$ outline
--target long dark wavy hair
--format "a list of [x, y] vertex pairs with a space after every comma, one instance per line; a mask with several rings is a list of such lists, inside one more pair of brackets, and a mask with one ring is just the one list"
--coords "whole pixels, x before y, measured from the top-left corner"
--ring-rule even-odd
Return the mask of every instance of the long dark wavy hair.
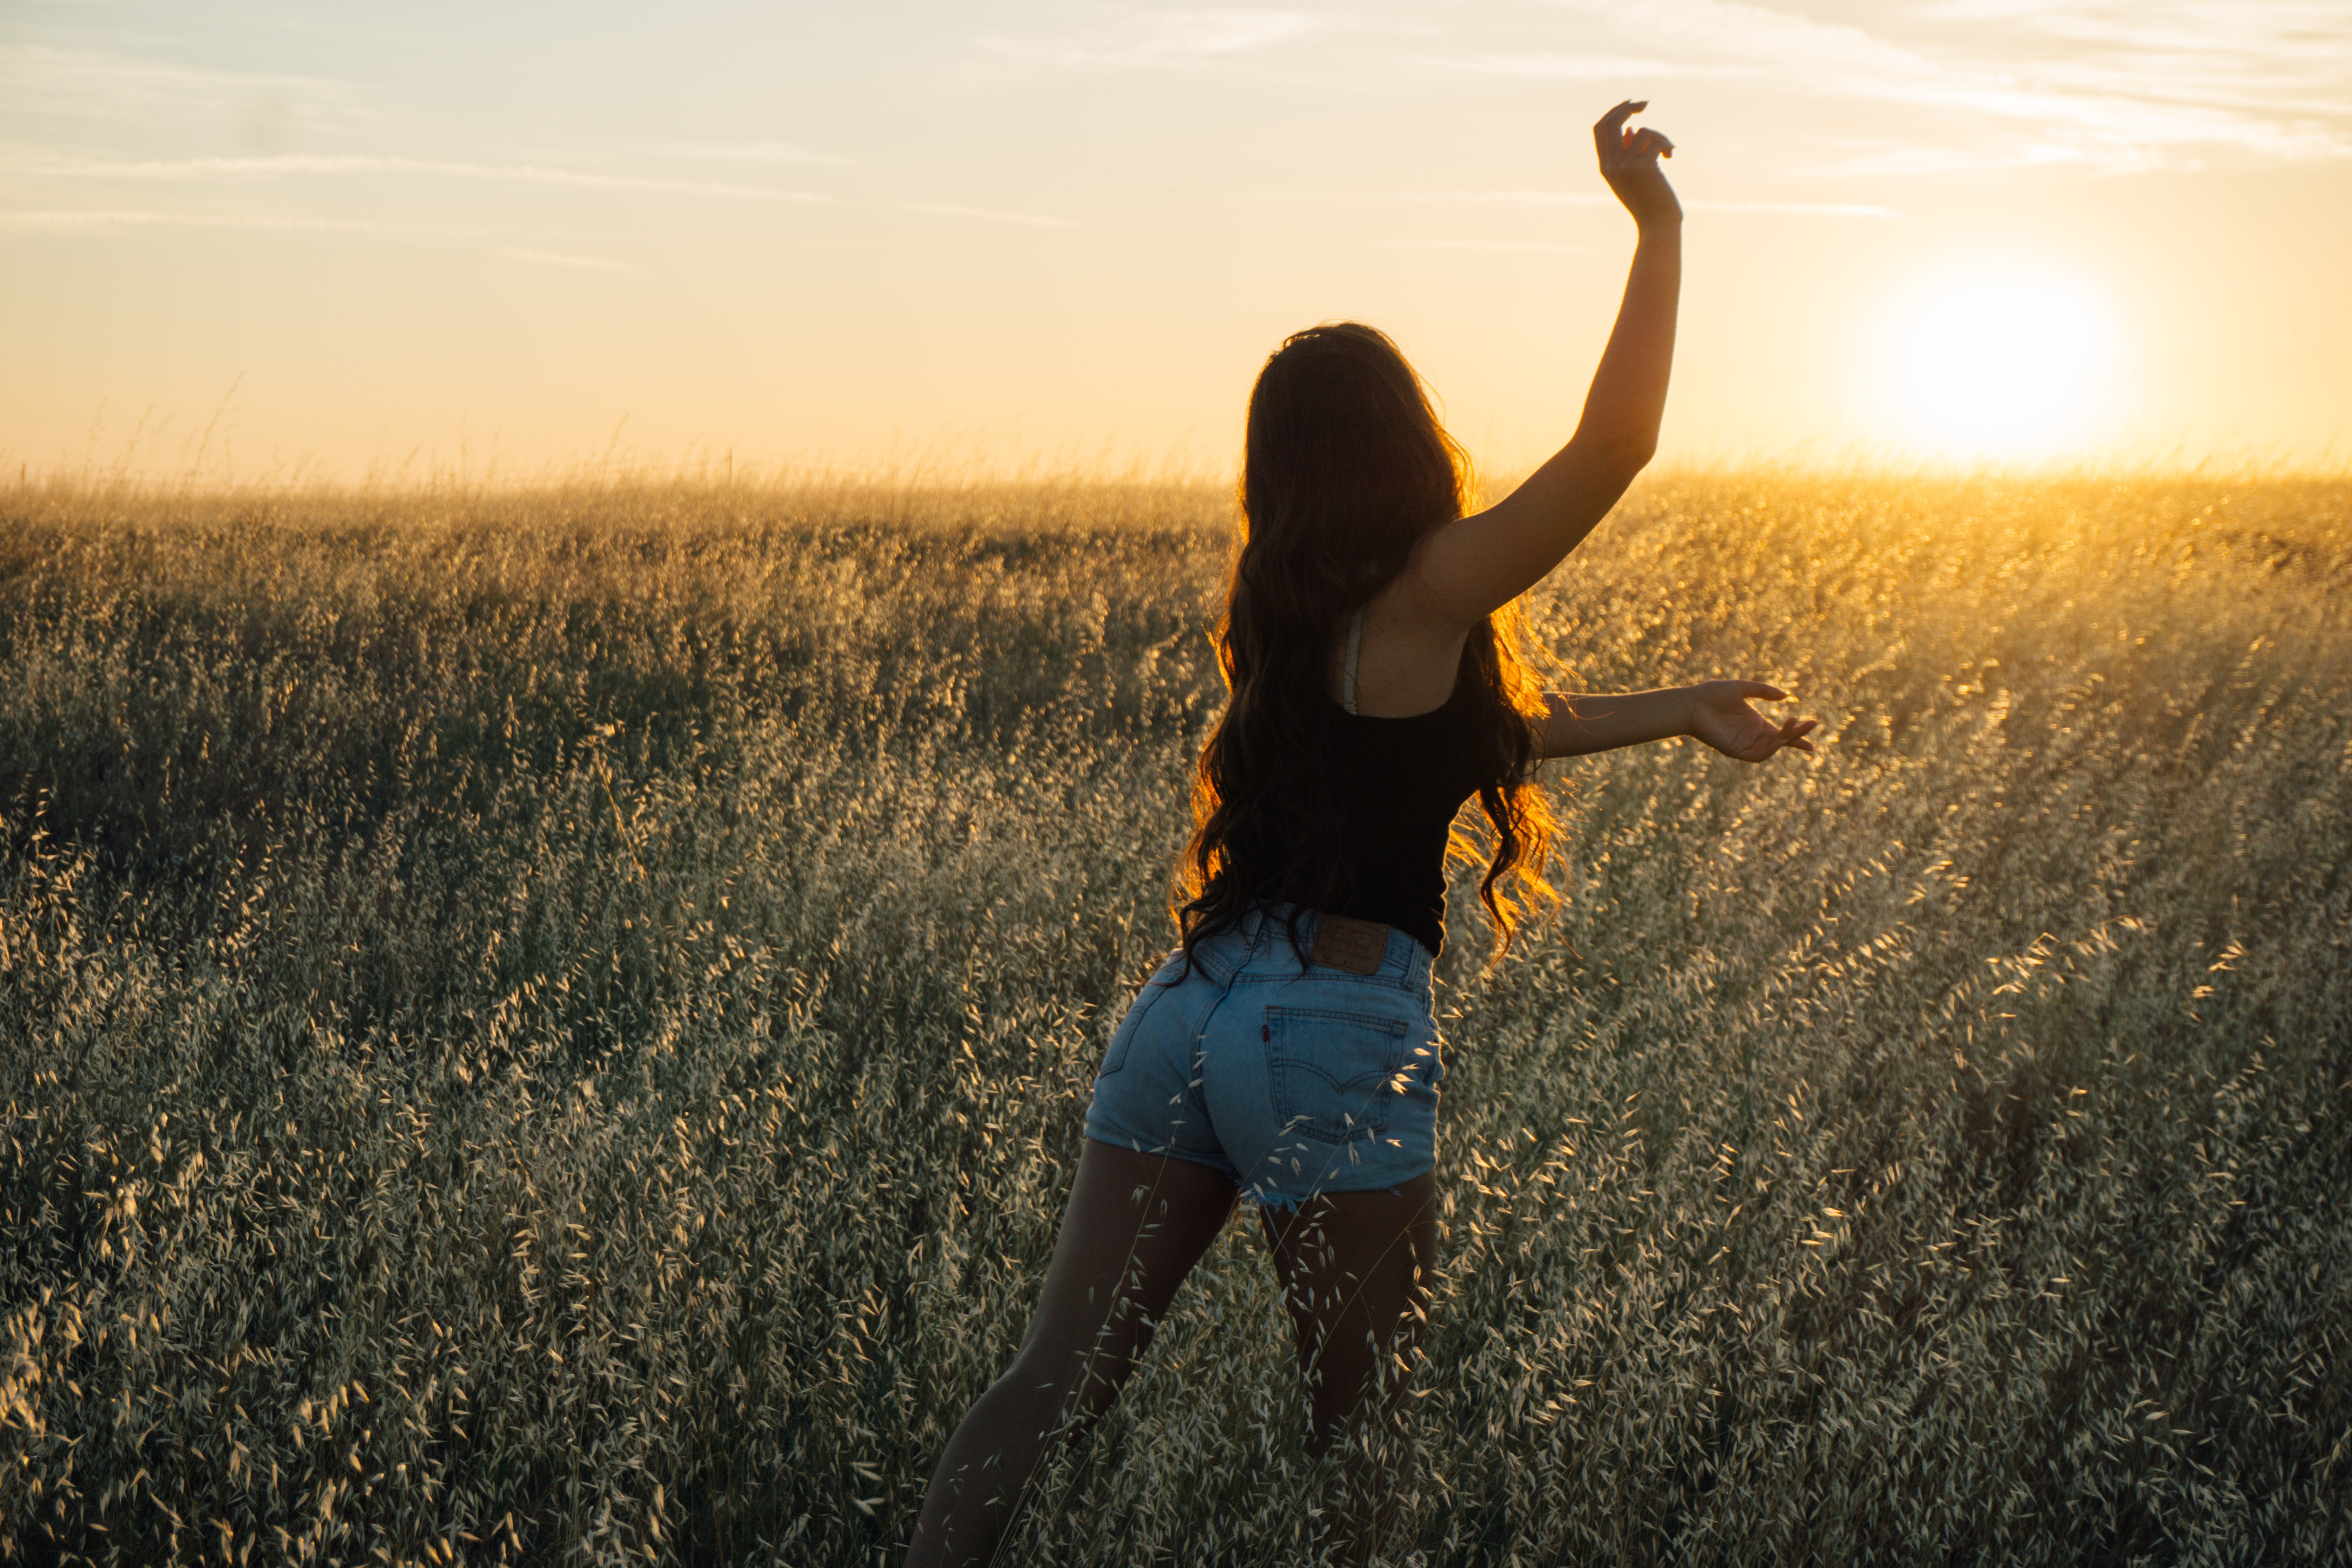
[[[1236, 925], [1255, 904], [1289, 902], [1294, 944], [1299, 911], [1340, 909], [1351, 893], [1327, 741], [1338, 716], [1328, 693], [1331, 655], [1340, 627], [1404, 570], [1415, 548], [1430, 531], [1463, 515], [1472, 488], [1469, 458], [1440, 425], [1422, 380], [1386, 334], [1357, 322], [1311, 327], [1286, 339], [1263, 366], [1250, 398], [1240, 495], [1240, 534], [1215, 646], [1231, 700], [1197, 760], [1192, 800], [1194, 832], [1177, 870], [1174, 901], [1188, 958], [1199, 941]], [[1544, 793], [1533, 782], [1544, 696], [1526, 652], [1523, 623], [1516, 601], [1472, 627], [1461, 659], [1498, 764], [1478, 795], [1491, 838], [1480, 895], [1507, 952], [1520, 915], [1559, 896], [1542, 874], [1560, 831]], [[1480, 850], [1456, 830], [1448, 855], [1475, 861]]]

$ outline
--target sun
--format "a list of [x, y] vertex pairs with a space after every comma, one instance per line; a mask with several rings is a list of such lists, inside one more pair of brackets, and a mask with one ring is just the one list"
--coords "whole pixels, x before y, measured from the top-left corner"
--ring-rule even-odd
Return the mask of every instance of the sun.
[[2111, 419], [2119, 393], [2114, 315], [2097, 288], [2063, 273], [2011, 264], [1978, 264], [1932, 274], [1892, 298], [1873, 343], [1868, 415], [1874, 435], [1900, 450], [1938, 458], [1978, 461], [2045, 458], [2084, 447]]

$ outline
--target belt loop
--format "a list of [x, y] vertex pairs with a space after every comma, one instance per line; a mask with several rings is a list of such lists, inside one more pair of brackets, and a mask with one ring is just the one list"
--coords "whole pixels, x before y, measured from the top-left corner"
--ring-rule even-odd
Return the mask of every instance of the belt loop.
[[1277, 921], [1273, 907], [1261, 903], [1254, 908], [1251, 939], [1246, 958], [1253, 961], [1268, 941], [1268, 934]]

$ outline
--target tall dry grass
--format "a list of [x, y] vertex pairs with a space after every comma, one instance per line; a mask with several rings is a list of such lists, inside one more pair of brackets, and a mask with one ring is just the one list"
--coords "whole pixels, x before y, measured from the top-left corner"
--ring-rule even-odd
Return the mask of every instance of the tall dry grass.
[[[0, 1554], [112, 1562], [889, 1562], [947, 1429], [1012, 1352], [1047, 1255], [1102, 1029], [1158, 949], [1188, 759], [1220, 696], [1202, 633], [1224, 552], [1224, 503], [1208, 489], [1033, 485], [992, 489], [639, 487], [440, 495], [178, 497], [69, 486], [0, 497]], [[1496, 968], [1462, 892], [1440, 991], [1452, 1066], [1442, 1133], [1446, 1260], [1420, 1395], [1419, 1563], [2347, 1560], [2352, 1460], [2352, 488], [2339, 483], [1684, 479], [1650, 482], [1538, 599], [1540, 631], [1592, 689], [1740, 673], [1792, 684], [1827, 721], [1822, 756], [1751, 770], [1680, 744], [1555, 766], [1573, 823], [1567, 914]], [[1044, 1478], [1010, 1562], [1293, 1563], [1309, 1499], [1284, 1313], [1248, 1226], [1208, 1257], [1115, 1415]]]

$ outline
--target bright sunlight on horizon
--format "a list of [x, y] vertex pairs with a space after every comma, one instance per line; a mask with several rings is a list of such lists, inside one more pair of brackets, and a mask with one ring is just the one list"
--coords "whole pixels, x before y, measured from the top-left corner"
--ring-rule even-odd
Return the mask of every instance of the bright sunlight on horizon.
[[1880, 435], [1890, 453], [1948, 460], [2000, 462], [2065, 457], [2111, 438], [2126, 408], [2120, 347], [2110, 305], [2095, 286], [2064, 275], [2021, 266], [1962, 267], [1913, 282], [1888, 311], [1877, 338]]
[[380, 14], [106, 2], [16, 4], [0, 15], [1, 456], [22, 472], [119, 472], [229, 481], [628, 469], [1229, 470], [1250, 377], [1285, 332], [1345, 316], [1391, 331], [1439, 391], [1450, 424], [1491, 472], [1522, 469], [1567, 437], [1622, 286], [1633, 233], [1594, 173], [1587, 126], [1617, 99], [1648, 99], [1688, 215], [1683, 326], [1661, 456], [1675, 462], [2344, 466], [2352, 437], [2352, 13], [2300, 0], [2200, 4], [1676, 0], [1196, 10], [1029, 2], [820, 12], [713, 5], [677, 15], [428, 5]]

